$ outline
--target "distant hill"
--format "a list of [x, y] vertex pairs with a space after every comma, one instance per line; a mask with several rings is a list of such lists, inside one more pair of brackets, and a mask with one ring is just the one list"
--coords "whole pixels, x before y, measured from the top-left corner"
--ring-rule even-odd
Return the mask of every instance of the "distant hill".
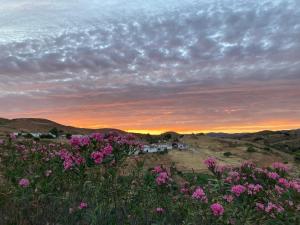
[[23, 118], [13, 119], [9, 120], [9, 119], [0, 118], [0, 133], [21, 132], [19, 131], [30, 132], [49, 132], [49, 130], [55, 127], [59, 130], [63, 131], [64, 133], [81, 134], [86, 134], [94, 132], [100, 132], [104, 133], [112, 131], [115, 131], [120, 133], [124, 133], [126, 132], [121, 130], [110, 128], [94, 129], [78, 128], [70, 126], [66, 126], [55, 122], [50, 120], [37, 118]]
[[216, 133], [209, 133], [206, 135], [210, 137], [225, 138], [229, 138], [239, 140], [262, 144], [266, 146], [274, 148], [283, 151], [291, 153], [292, 152], [300, 152], [300, 128], [295, 130], [270, 131], [268, 130], [252, 133], [240, 133], [236, 134]]

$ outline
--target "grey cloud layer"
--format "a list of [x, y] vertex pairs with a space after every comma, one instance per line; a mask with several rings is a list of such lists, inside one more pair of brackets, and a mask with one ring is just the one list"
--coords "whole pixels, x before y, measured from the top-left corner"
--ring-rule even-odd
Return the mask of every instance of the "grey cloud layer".
[[118, 86], [132, 83], [137, 85], [146, 83], [153, 84], [169, 82], [216, 80], [248, 78], [253, 79], [267, 79], [287, 77], [299, 77], [300, 65], [300, 3], [296, 1], [258, 1], [254, 2], [226, 0], [227, 1], [205, 1], [195, 4], [193, 8], [183, 8], [179, 10], [170, 10], [154, 16], [136, 14], [124, 21], [113, 19], [81, 31], [71, 33], [67, 32], [59, 36], [36, 40], [25, 40], [21, 42], [7, 43], [0, 45], [0, 79], [2, 84], [16, 81], [27, 82], [31, 79], [48, 82], [77, 80], [85, 83], [85, 80], [102, 81], [104, 86]]

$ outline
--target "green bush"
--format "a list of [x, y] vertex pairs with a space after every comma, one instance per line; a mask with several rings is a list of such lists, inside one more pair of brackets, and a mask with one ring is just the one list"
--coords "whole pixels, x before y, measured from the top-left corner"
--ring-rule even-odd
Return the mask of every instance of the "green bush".
[[256, 152], [256, 149], [252, 146], [251, 146], [247, 148], [247, 152], [252, 153], [252, 152]]
[[230, 152], [224, 152], [223, 155], [227, 157], [231, 156], [233, 154]]
[[[22, 144], [12, 141], [6, 141], [2, 144], [0, 153], [1, 161], [0, 204], [0, 224], [16, 224], [20, 225], [35, 224], [79, 225], [83, 224], [96, 225], [101, 224], [106, 225], [191, 225], [204, 224], [209, 225], [248, 224], [273, 225], [280, 224], [299, 224], [299, 214], [296, 208], [300, 205], [299, 182], [279, 168], [284, 168], [283, 164], [276, 164], [276, 168], [257, 168], [253, 163], [245, 162], [239, 167], [229, 167], [219, 164], [212, 158], [204, 161], [211, 173], [203, 173], [178, 171], [174, 165], [168, 167], [161, 165], [149, 169], [145, 167], [144, 157], [139, 157], [132, 154], [139, 150], [139, 144], [130, 136], [108, 135], [104, 141], [100, 135], [91, 137], [71, 138], [71, 144], [59, 144], [42, 141], [37, 143], [26, 139]], [[286, 187], [278, 182], [278, 176], [285, 179], [290, 185]], [[213, 206], [217, 207], [212, 211]]]

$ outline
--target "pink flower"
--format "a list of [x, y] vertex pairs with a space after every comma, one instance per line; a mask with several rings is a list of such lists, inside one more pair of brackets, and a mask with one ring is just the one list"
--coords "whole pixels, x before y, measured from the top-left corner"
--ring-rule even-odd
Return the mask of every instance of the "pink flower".
[[267, 175], [270, 179], [277, 180], [280, 176], [279, 177], [278, 173], [274, 172], [268, 172]]
[[234, 200], [234, 196], [232, 195], [224, 195], [223, 198], [224, 199], [229, 203], [233, 201]]
[[280, 213], [280, 212], [284, 211], [284, 208], [282, 206], [274, 204], [275, 203], [269, 202], [267, 206], [265, 208], [265, 212], [269, 213], [273, 211]]
[[263, 187], [259, 184], [250, 184], [247, 186], [248, 192], [249, 195], [254, 195], [261, 191], [262, 189], [263, 191]]
[[3, 145], [4, 144], [4, 140], [0, 139], [0, 145]]
[[201, 187], [197, 187], [195, 191], [193, 192], [192, 197], [193, 198], [199, 200], [203, 201], [201, 202], [206, 202], [206, 204], [208, 200], [207, 199], [206, 195], [204, 191]]
[[288, 172], [289, 170], [289, 166], [280, 162], [275, 162], [272, 164], [272, 168], [273, 168], [281, 172]]
[[215, 203], [210, 206], [210, 207], [215, 217], [216, 216], [222, 216], [224, 213], [224, 209], [222, 205], [218, 203]]
[[265, 209], [265, 208], [264, 204], [258, 202], [257, 204], [256, 202], [256, 206], [258, 210], [264, 211]]
[[152, 171], [152, 172], [157, 173], [163, 172], [163, 168], [162, 170], [161, 166], [155, 166], [153, 170]]
[[100, 133], [94, 133], [90, 135], [91, 138], [99, 142], [103, 141], [103, 135]]
[[84, 209], [88, 207], [88, 204], [85, 202], [81, 202], [79, 206], [77, 207], [80, 209]]
[[252, 169], [255, 168], [255, 164], [251, 161], [245, 161], [241, 164], [241, 168], [248, 168]]
[[46, 178], [47, 177], [51, 175], [52, 174], [52, 170], [46, 170], [45, 173]]
[[112, 154], [113, 149], [111, 145], [107, 145], [107, 146], [103, 148], [102, 153], [103, 151], [104, 156]]
[[180, 192], [184, 194], [188, 194], [189, 193], [189, 189], [185, 187], [182, 187], [180, 190]]
[[204, 162], [205, 165], [210, 169], [211, 169], [215, 168], [216, 164], [216, 159], [213, 157], [208, 157]]
[[91, 158], [93, 159], [95, 164], [99, 164], [103, 161], [104, 155], [102, 152], [98, 151], [94, 152], [91, 153]]
[[281, 195], [286, 191], [284, 189], [277, 185], [275, 185], [275, 191], [280, 195]]
[[159, 207], [157, 209], [156, 207], [156, 212], [159, 213], [163, 213], [165, 210], [163, 208]]
[[279, 178], [278, 181], [278, 183], [282, 185], [287, 188], [291, 187], [290, 186], [290, 184], [287, 179], [283, 178]]
[[22, 178], [19, 182], [19, 186], [24, 187], [22, 188], [28, 187], [30, 183], [28, 179], [24, 178]]
[[17, 137], [16, 136], [14, 133], [10, 133], [9, 137], [13, 140], [16, 140]]
[[231, 191], [233, 193], [238, 197], [243, 193], [246, 191], [246, 187], [242, 185], [234, 185], [236, 186], [232, 186]]
[[169, 180], [170, 179], [167, 173], [168, 172], [160, 172], [156, 178], [156, 181], [157, 185], [161, 185], [166, 184]]
[[300, 193], [300, 182], [295, 180], [293, 180], [289, 182], [290, 188], [293, 189], [299, 193]]

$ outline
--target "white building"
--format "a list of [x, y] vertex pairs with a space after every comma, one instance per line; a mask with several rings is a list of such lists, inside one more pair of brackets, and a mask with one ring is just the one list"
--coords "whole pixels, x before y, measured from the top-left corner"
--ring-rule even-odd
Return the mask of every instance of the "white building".
[[149, 145], [144, 145], [142, 151], [145, 153], [150, 153], [161, 152], [167, 150], [172, 150], [172, 145], [166, 144], [153, 144]]

